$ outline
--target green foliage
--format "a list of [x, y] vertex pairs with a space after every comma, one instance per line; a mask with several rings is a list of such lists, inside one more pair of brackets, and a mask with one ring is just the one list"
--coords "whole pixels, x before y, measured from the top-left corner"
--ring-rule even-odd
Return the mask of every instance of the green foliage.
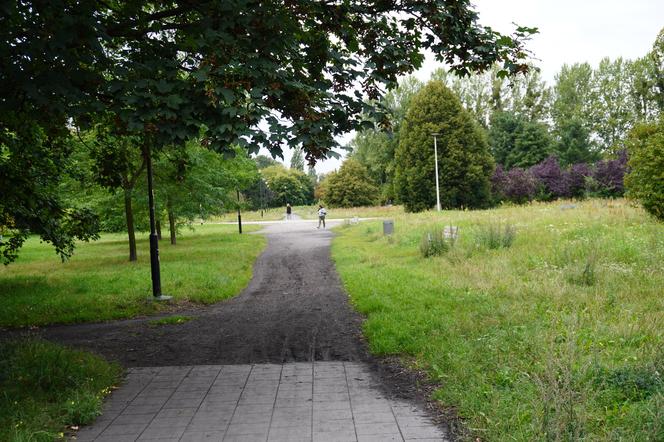
[[301, 171], [296, 169], [287, 169], [280, 164], [267, 167], [260, 171], [268, 189], [273, 193], [273, 197], [268, 203], [269, 207], [284, 206], [287, 204], [296, 205], [307, 205], [313, 202], [313, 196], [314, 187], [309, 177]]
[[485, 72], [468, 76], [459, 77], [443, 69], [436, 70], [432, 75], [432, 79], [443, 81], [460, 99], [464, 107], [472, 114], [483, 127], [488, 127], [493, 113], [498, 112], [506, 112], [514, 114], [527, 121], [540, 122], [546, 119], [550, 104], [551, 92], [542, 79], [540, 73], [536, 70], [532, 70], [525, 74], [517, 76], [508, 80], [498, 75], [498, 68], [495, 66]]
[[[563, 65], [560, 71], [555, 77], [554, 96], [551, 112], [555, 130], [562, 138], [569, 124], [580, 124], [583, 130], [590, 134], [594, 126], [595, 103], [596, 99], [593, 81], [593, 70], [589, 63]], [[596, 146], [590, 145], [588, 151], [594, 150]]]
[[359, 162], [352, 158], [350, 158], [343, 163], [338, 172], [332, 172], [326, 178], [327, 183], [324, 187], [324, 193], [321, 194], [321, 198], [325, 203], [331, 207], [347, 207], [370, 206], [374, 205], [379, 198], [379, 190], [370, 177], [365, 167]]
[[422, 236], [419, 249], [422, 257], [426, 258], [443, 255], [450, 251], [454, 247], [455, 239], [453, 236], [446, 238], [443, 230], [439, 229], [433, 229], [425, 232]]
[[0, 342], [0, 389], [3, 393], [0, 397], [0, 440], [12, 440], [41, 441], [62, 440], [67, 426], [89, 424], [101, 413], [102, 400], [119, 381], [121, 370], [117, 364], [110, 364], [98, 357], [88, 353], [69, 349], [56, 344], [40, 340], [20, 340]]
[[258, 169], [263, 169], [267, 167], [272, 166], [279, 165], [280, 163], [274, 159], [265, 155], [257, 155], [254, 159]]
[[492, 151], [496, 162], [508, 169], [515, 167], [527, 168], [542, 161], [550, 155], [552, 141], [546, 126], [541, 123], [526, 120], [517, 114], [505, 112], [496, 112], [492, 115], [489, 136]]
[[395, 161], [395, 151], [399, 143], [399, 131], [411, 100], [423, 85], [416, 77], [405, 77], [396, 88], [388, 92], [380, 102], [389, 112], [392, 118], [389, 127], [373, 128], [358, 132], [350, 145], [352, 149], [351, 157], [360, 162], [367, 170], [371, 178], [380, 188], [380, 202], [385, 203], [395, 201], [397, 197], [394, 187]]
[[396, 152], [396, 170], [395, 183], [397, 191], [407, 211], [422, 211], [430, 208], [436, 204], [434, 165], [434, 141], [432, 133], [438, 132], [438, 162], [441, 196], [441, 204], [445, 207], [457, 207], [480, 208], [488, 206], [490, 202], [490, 190], [489, 179], [494, 166], [484, 133], [468, 112], [463, 109], [457, 97], [440, 81], [432, 81], [425, 86], [412, 100], [404, 121], [400, 130], [400, 142]]
[[[102, 114], [112, 122], [115, 135], [141, 137], [141, 149], [154, 152], [203, 137], [208, 148], [225, 153], [236, 143], [254, 154], [263, 146], [274, 156], [281, 155], [284, 142], [291, 147], [301, 147], [310, 160], [326, 158], [336, 145], [334, 136], [363, 128], [368, 116], [384, 121], [384, 113], [365, 101], [378, 99], [383, 85], [394, 85], [398, 77], [419, 68], [426, 48], [450, 60], [452, 69], [461, 73], [482, 69], [496, 62], [503, 62], [505, 75], [527, 69], [521, 61], [528, 55], [522, 44], [537, 29], [520, 27], [512, 38], [478, 25], [476, 12], [467, 4], [451, 6], [440, 0], [425, 8], [416, 1], [389, 4], [379, 1], [353, 1], [342, 4], [308, 2], [253, 4], [238, 1], [193, 3], [189, 2], [110, 2], [60, 0], [47, 2], [28, 0], [4, 4], [0, 40], [0, 144], [4, 155], [0, 173], [4, 198], [0, 210], [0, 226], [11, 231], [2, 245], [3, 262], [12, 261], [28, 232], [41, 234], [63, 258], [71, 254], [75, 239], [92, 239], [95, 225], [85, 226], [83, 237], [72, 233], [68, 226], [72, 209], [63, 206], [55, 193], [68, 153], [63, 147], [69, 138], [72, 125], [85, 129]], [[79, 219], [93, 220], [81, 213]]]
[[621, 149], [621, 143], [636, 119], [633, 108], [630, 103], [627, 88], [631, 81], [628, 63], [620, 57], [614, 60], [603, 58], [593, 73], [593, 79], [596, 97], [593, 103], [593, 116], [595, 120], [593, 130], [599, 141], [600, 148], [605, 151], [617, 151]]
[[302, 150], [298, 148], [297, 148], [293, 150], [293, 157], [292, 155], [291, 161], [290, 168], [295, 170], [304, 171], [304, 158]]
[[654, 92], [653, 97], [660, 112], [664, 112], [664, 28], [661, 29], [653, 45], [652, 51], [647, 55], [651, 62], [650, 65], [649, 77], [653, 80], [654, 88]]
[[[155, 172], [155, 191], [157, 203], [157, 210], [164, 213], [175, 222], [188, 224], [197, 219], [205, 219], [237, 208], [236, 190], [243, 190], [250, 187], [259, 177], [255, 162], [240, 147], [235, 147], [227, 157], [204, 148], [194, 141], [181, 148], [165, 149], [154, 166]], [[147, 191], [146, 184], [142, 183], [139, 193], [144, 195]]]
[[516, 237], [516, 228], [510, 224], [506, 224], [503, 228], [502, 224], [489, 223], [478, 225], [475, 229], [475, 240], [478, 247], [491, 250], [511, 247]]
[[0, 261], [6, 265], [17, 258], [18, 251], [30, 234], [39, 234], [42, 240], [52, 244], [57, 254], [64, 260], [72, 255], [76, 239], [87, 241], [98, 238], [99, 220], [87, 207], [73, 207], [65, 202], [58, 193], [58, 188], [64, 176], [68, 175], [72, 166], [69, 156], [69, 148], [66, 142], [66, 136], [60, 133], [48, 133], [38, 124], [18, 112], [8, 111], [2, 114], [0, 121], [0, 187], [2, 194], [0, 202]]
[[555, 152], [562, 166], [567, 166], [579, 163], [593, 163], [599, 159], [598, 155], [592, 148], [588, 129], [583, 125], [582, 121], [571, 119], [572, 120], [561, 121], [555, 131], [557, 138], [555, 145]]
[[636, 127], [631, 131], [627, 143], [629, 158], [628, 162], [629, 172], [625, 179], [625, 184], [628, 196], [640, 202], [647, 211], [660, 221], [664, 221], [664, 115], [657, 123], [643, 124]]
[[351, 144], [353, 150], [350, 157], [365, 167], [369, 176], [374, 183], [378, 183], [380, 187], [380, 197], [381, 203], [395, 199], [393, 180], [395, 167], [394, 160], [395, 148], [399, 143], [394, 134], [376, 130], [367, 130], [362, 132], [357, 133]]

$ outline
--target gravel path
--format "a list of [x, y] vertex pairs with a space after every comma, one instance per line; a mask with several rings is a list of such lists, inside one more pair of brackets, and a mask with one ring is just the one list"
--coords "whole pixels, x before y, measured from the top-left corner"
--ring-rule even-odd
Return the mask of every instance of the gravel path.
[[312, 222], [289, 221], [266, 225], [263, 231], [268, 237], [268, 247], [255, 264], [254, 277], [247, 288], [237, 297], [199, 310], [183, 313], [196, 317], [186, 324], [150, 327], [147, 319], [116, 321], [104, 323], [45, 327], [40, 333], [47, 339], [92, 350], [127, 366], [162, 366], [204, 364], [276, 363], [317, 360], [355, 361], [366, 360], [368, 356], [361, 339], [361, 316], [351, 309], [330, 258], [330, 242], [333, 235], [329, 230], [317, 229]]
[[[333, 234], [328, 229], [341, 221], [329, 219], [327, 229], [316, 229], [317, 221], [292, 220], [279, 222], [261, 223], [264, 227], [260, 233], [267, 236], [268, 246], [255, 265], [253, 278], [247, 288], [235, 298], [217, 304], [177, 313], [193, 316], [193, 320], [183, 324], [150, 327], [148, 318], [101, 323], [46, 327], [31, 331], [47, 339], [96, 352], [127, 367], [143, 367], [154, 374], [159, 366], [167, 370], [178, 370], [172, 367], [213, 366], [245, 366], [262, 367], [271, 364], [287, 367], [300, 363], [355, 364], [368, 372], [372, 388], [358, 392], [361, 398], [383, 398], [401, 406], [411, 407], [416, 426], [423, 425], [421, 436], [435, 434], [430, 440], [442, 440], [449, 431], [450, 415], [428, 400], [431, 387], [422, 374], [404, 369], [396, 358], [374, 358], [369, 354], [361, 333], [362, 316], [351, 308], [330, 257], [330, 245]], [[95, 425], [88, 429], [90, 440], [115, 430], [112, 424], [115, 420], [106, 411]], [[400, 433], [362, 437], [358, 434], [347, 440], [409, 440], [399, 421]], [[236, 440], [225, 433], [214, 440]], [[342, 440], [332, 434], [322, 440]], [[346, 389], [345, 384], [335, 384], [328, 387]], [[439, 422], [437, 431], [430, 423]], [[203, 439], [210, 440], [205, 434], [197, 434]], [[115, 434], [107, 440], [119, 440]], [[314, 418], [312, 428], [315, 434], [316, 422]], [[137, 440], [128, 434], [126, 440]], [[182, 432], [191, 427], [183, 425]]]

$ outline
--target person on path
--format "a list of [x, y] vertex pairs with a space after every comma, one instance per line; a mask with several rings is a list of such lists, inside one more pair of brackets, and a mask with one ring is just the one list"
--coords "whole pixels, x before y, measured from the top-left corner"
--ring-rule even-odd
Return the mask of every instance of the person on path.
[[323, 228], [325, 228], [325, 223], [326, 209], [322, 206], [324, 205], [319, 205], [318, 213], [319, 223], [317, 228], [320, 229], [322, 223]]
[[286, 208], [287, 220], [291, 220], [292, 218], [292, 208], [290, 204], [288, 202]]

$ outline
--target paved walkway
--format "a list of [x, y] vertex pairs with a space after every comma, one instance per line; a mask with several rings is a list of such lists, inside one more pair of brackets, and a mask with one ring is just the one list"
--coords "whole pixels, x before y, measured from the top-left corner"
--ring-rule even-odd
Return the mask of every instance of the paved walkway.
[[124, 385], [110, 396], [105, 405], [104, 413], [92, 426], [82, 429], [77, 436], [78, 441], [111, 441], [115, 442], [152, 440], [167, 441], [403, 441], [445, 441], [445, 435], [419, 410], [407, 403], [391, 400], [385, 397], [365, 364], [354, 362], [301, 362], [284, 364], [224, 365], [143, 368], [130, 368]]

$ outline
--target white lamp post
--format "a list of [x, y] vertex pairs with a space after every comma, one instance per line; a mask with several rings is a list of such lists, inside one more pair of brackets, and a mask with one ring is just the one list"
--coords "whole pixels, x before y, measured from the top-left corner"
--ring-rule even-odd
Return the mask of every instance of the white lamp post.
[[437, 155], [437, 137], [441, 134], [437, 133], [431, 133], [434, 138], [434, 145], [435, 167], [435, 175], [436, 189], [437, 207], [437, 211], [441, 211], [440, 195], [439, 188], [438, 162]]

